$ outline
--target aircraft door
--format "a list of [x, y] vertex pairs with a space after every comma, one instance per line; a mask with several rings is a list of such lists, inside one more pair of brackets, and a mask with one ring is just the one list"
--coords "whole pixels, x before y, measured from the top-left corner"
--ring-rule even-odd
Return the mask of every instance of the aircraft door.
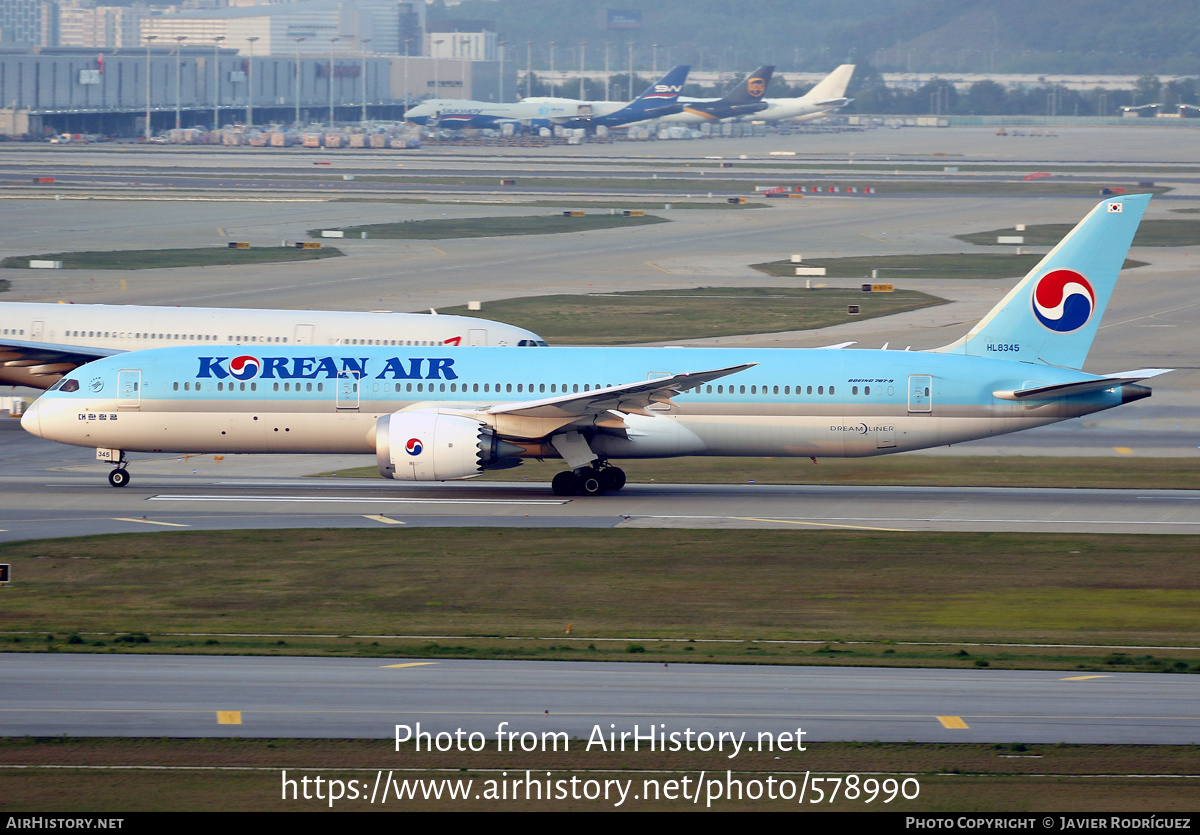
[[336, 394], [336, 409], [339, 411], [358, 410], [360, 403], [360, 383], [358, 371], [341, 371], [338, 375]]
[[135, 410], [140, 408], [140, 370], [123, 369], [118, 371], [117, 400], [118, 408]]
[[295, 328], [294, 339], [294, 343], [300, 345], [312, 345], [314, 338], [315, 326], [311, 324], [297, 324]]
[[45, 325], [43, 320], [34, 320], [32, 323], [30, 337], [31, 341], [39, 342], [43, 340]]
[[909, 414], [931, 414], [932, 408], [932, 375], [909, 375], [909, 399], [908, 410]]
[[468, 337], [470, 346], [475, 347], [479, 347], [488, 345], [486, 329], [469, 329]]

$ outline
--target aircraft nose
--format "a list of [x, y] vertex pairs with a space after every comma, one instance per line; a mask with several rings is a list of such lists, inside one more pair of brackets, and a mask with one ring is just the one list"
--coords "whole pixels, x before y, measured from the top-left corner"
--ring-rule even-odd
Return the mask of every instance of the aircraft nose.
[[42, 437], [41, 432], [39, 408], [38, 400], [30, 405], [21, 418], [21, 426], [28, 432], [38, 437]]

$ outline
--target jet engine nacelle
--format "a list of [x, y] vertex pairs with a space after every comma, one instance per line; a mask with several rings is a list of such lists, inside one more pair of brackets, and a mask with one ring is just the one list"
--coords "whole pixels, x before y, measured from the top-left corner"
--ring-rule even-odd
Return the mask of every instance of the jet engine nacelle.
[[376, 445], [378, 470], [383, 477], [411, 481], [442, 481], [474, 477], [486, 469], [510, 466], [514, 456], [524, 452], [523, 448], [497, 438], [491, 428], [477, 420], [457, 414], [448, 414], [436, 409], [420, 409], [381, 416], [376, 423]]

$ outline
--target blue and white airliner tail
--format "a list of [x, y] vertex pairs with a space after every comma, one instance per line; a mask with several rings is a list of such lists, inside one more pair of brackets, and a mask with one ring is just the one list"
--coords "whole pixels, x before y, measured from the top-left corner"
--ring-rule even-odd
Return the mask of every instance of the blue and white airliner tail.
[[518, 466], [527, 458], [562, 458], [567, 468], [553, 480], [559, 495], [620, 490], [625, 476], [613, 460], [693, 456], [864, 457], [930, 448], [1033, 428], [1105, 410], [1151, 396], [1143, 382], [1163, 368], [1096, 374], [1080, 371], [1147, 199], [1135, 195], [1103, 202], [966, 338], [940, 352], [823, 349], [541, 348], [530, 352], [484, 347], [368, 345], [201, 345], [140, 351], [104, 358], [69, 372], [26, 411], [21, 426], [40, 437], [97, 449], [97, 457], [115, 465], [108, 478], [115, 487], [129, 484], [125, 452], [220, 453], [358, 453], [375, 456], [382, 477], [417, 482], [472, 478], [486, 470]]
[[1114, 197], [1098, 205], [1011, 290], [1006, 297], [962, 338], [938, 351], [976, 356], [1004, 356], [1022, 362], [1039, 363], [1077, 369], [1082, 368], [1114, 288], [1127, 253], [1149, 201], [1149, 194]]
[[690, 65], [680, 65], [673, 68], [659, 80], [652, 84], [636, 99], [623, 107], [610, 113], [596, 115], [567, 123], [567, 127], [593, 127], [600, 126], [615, 127], [658, 118], [676, 113], [683, 109], [678, 99], [690, 71]]

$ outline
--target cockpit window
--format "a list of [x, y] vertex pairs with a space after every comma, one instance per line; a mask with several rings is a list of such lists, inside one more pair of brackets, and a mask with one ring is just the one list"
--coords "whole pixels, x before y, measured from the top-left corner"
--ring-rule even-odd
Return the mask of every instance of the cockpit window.
[[79, 383], [77, 379], [69, 378], [61, 379], [50, 387], [47, 391], [75, 392], [79, 390]]
[[518, 343], [518, 347], [548, 347], [548, 345], [545, 341], [538, 339], [539, 340], [527, 339], [521, 339]]

